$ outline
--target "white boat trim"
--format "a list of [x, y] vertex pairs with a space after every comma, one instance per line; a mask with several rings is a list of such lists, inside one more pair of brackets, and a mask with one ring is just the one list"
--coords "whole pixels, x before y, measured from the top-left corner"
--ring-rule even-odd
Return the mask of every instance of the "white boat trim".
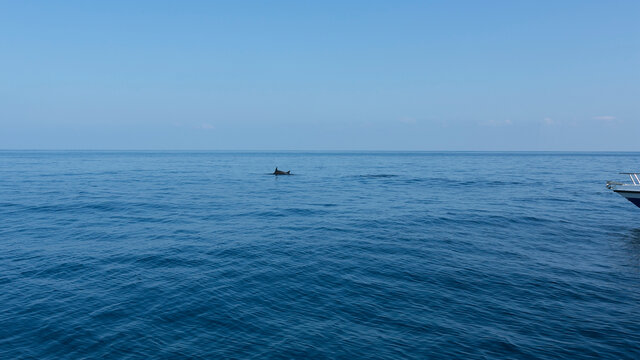
[[631, 180], [631, 184], [627, 184], [613, 181], [607, 181], [607, 187], [625, 198], [640, 208], [640, 173], [619, 173], [624, 175], [628, 175]]

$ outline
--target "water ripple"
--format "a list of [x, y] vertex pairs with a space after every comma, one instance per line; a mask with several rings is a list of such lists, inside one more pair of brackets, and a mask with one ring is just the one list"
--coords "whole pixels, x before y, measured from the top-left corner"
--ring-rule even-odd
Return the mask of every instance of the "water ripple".
[[[640, 210], [604, 188], [602, 178], [635, 165], [638, 155], [582, 154], [332, 153], [299, 153], [0, 152], [0, 358], [12, 359], [283, 358], [337, 358], [410, 359], [441, 358], [636, 359], [640, 357], [640, 229], [632, 225]], [[262, 175], [276, 163], [297, 173], [288, 179]], [[571, 176], [577, 170], [583, 177], [583, 184], [577, 187]]]

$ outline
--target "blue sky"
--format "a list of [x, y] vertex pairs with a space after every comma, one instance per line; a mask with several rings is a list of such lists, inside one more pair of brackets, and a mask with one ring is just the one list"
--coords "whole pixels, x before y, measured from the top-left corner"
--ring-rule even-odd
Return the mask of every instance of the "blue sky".
[[0, 149], [191, 149], [248, 150], [640, 150], [640, 1], [208, 1], [0, 1]]

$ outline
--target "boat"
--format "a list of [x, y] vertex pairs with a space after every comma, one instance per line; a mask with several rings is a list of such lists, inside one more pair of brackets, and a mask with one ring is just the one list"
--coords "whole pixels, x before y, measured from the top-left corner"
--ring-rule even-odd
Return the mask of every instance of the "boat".
[[624, 183], [613, 181], [608, 181], [606, 187], [610, 189], [622, 196], [640, 208], [640, 173], [619, 173], [621, 174], [628, 175], [631, 180], [631, 183]]

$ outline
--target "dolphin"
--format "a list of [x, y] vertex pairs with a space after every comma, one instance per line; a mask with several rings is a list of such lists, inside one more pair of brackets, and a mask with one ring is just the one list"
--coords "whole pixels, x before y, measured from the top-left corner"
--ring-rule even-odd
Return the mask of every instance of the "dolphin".
[[272, 175], [291, 175], [290, 170], [285, 172], [285, 171], [278, 170], [278, 169], [276, 166], [274, 173], [273, 171]]

